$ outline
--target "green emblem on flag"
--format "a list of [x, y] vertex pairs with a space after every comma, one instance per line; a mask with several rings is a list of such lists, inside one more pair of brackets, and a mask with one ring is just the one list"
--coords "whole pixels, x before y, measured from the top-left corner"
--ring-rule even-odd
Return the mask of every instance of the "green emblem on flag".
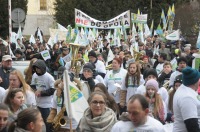
[[72, 86], [70, 86], [70, 99], [72, 103], [76, 101], [83, 96], [80, 91], [79, 91], [75, 88]]
[[43, 53], [43, 57], [48, 57], [49, 55], [49, 53], [47, 52], [45, 53]]

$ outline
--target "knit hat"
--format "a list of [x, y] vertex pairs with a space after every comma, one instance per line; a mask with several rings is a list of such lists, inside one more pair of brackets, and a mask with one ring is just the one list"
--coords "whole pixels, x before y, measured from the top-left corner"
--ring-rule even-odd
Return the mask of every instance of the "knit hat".
[[150, 75], [152, 75], [156, 77], [157, 79], [158, 77], [157, 73], [155, 69], [148, 69], [144, 71], [143, 78], [145, 79]]
[[151, 87], [155, 88], [156, 92], [157, 91], [159, 90], [159, 86], [157, 81], [155, 79], [151, 79], [149, 80], [148, 80], [145, 86], [146, 86], [146, 90], [149, 86], [153, 86]]
[[182, 84], [182, 74], [177, 76], [176, 77], [174, 82], [174, 86], [176, 82], [177, 83], [178, 82]]
[[91, 56], [97, 58], [97, 56], [94, 50], [93, 50], [88, 53], [88, 57]]
[[83, 66], [83, 71], [86, 70], [90, 70], [92, 73], [95, 69], [95, 67], [94, 63], [89, 62], [87, 63]]
[[190, 67], [187, 67], [183, 69], [182, 72], [183, 83], [186, 87], [187, 86], [194, 84], [199, 81], [200, 75], [199, 71]]

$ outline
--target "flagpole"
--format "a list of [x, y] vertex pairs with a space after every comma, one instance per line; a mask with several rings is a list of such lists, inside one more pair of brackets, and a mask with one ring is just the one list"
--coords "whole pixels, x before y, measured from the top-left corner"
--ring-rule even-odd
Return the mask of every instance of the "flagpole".
[[8, 0], [8, 6], [9, 20], [9, 43], [11, 43], [11, 39], [12, 27], [11, 14], [11, 0]]

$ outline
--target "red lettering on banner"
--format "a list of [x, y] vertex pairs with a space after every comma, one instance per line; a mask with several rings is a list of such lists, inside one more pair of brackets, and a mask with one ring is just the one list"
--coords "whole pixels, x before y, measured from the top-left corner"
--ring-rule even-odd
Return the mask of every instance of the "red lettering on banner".
[[88, 25], [88, 20], [83, 20], [79, 18], [76, 18], [75, 23], [80, 24]]

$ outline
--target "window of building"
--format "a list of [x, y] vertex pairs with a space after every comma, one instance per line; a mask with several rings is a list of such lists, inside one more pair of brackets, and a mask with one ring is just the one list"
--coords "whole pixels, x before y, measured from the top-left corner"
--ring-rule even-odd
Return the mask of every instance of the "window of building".
[[40, 10], [47, 10], [47, 4], [46, 0], [40, 0]]

